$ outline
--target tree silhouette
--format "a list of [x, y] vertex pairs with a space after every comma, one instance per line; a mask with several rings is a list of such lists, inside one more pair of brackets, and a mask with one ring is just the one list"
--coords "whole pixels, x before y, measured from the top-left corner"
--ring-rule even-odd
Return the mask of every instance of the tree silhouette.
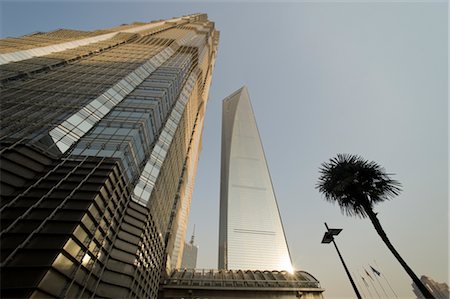
[[383, 168], [374, 162], [370, 162], [357, 155], [342, 154], [338, 154], [337, 157], [331, 158], [328, 163], [322, 163], [320, 170], [320, 176], [316, 187], [324, 196], [327, 201], [334, 203], [338, 203], [343, 214], [364, 218], [368, 217], [371, 221], [375, 229], [381, 238], [423, 294], [425, 298], [434, 298], [430, 291], [429, 291], [403, 259], [391, 243], [383, 229], [377, 217], [377, 213], [373, 212], [373, 205], [393, 198], [399, 194], [401, 190], [401, 184], [397, 181], [390, 178]]

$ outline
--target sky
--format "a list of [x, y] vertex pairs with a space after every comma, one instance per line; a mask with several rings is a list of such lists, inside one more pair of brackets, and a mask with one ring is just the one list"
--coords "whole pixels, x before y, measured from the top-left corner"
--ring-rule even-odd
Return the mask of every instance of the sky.
[[[207, 109], [201, 154], [193, 197], [187, 239], [196, 225], [196, 242], [199, 247], [198, 268], [216, 268], [218, 248], [221, 114], [222, 99], [243, 85], [248, 88], [269, 167], [294, 267], [309, 272], [319, 280], [327, 298], [352, 298], [354, 294], [333, 246], [321, 243], [326, 221], [330, 227], [343, 229], [336, 241], [364, 298], [371, 298], [361, 279], [365, 277], [373, 298], [378, 298], [364, 270], [371, 265], [384, 275], [400, 298], [413, 298], [411, 281], [376, 233], [369, 220], [348, 217], [341, 214], [339, 207], [325, 201], [316, 188], [320, 165], [338, 153], [358, 154], [381, 165], [403, 185], [403, 192], [395, 199], [375, 207], [379, 219], [392, 243], [417, 275], [427, 275], [439, 282], [449, 282], [448, 131], [448, 3], [444, 1], [379, 2], [363, 1], [256, 2], [252, 1], [204, 2], [179, 1], [175, 2], [75, 2], [71, 1], [47, 2], [1, 1], [1, 37], [16, 36], [38, 31], [47, 31], [63, 28], [90, 30], [105, 28], [125, 23], [163, 19], [205, 11], [221, 33], [219, 48]], [[381, 283], [390, 298], [394, 295], [382, 278]], [[378, 286], [377, 291], [383, 297], [383, 290]]]

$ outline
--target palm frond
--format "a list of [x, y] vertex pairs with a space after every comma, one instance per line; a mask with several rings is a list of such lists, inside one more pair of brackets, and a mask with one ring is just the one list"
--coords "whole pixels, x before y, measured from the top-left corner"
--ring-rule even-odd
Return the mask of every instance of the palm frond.
[[374, 161], [368, 161], [357, 155], [343, 154], [339, 154], [328, 162], [322, 163], [319, 170], [320, 176], [316, 187], [324, 196], [326, 200], [334, 203], [338, 203], [343, 213], [350, 216], [357, 216], [363, 218], [367, 216], [365, 209], [369, 208], [372, 209], [373, 205], [393, 198], [401, 192], [401, 184], [397, 181], [390, 178], [390, 174], [387, 174], [383, 168]]

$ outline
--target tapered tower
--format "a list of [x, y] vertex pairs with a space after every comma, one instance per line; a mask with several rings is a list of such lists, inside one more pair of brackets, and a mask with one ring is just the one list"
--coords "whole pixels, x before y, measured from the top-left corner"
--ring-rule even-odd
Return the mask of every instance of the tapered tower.
[[273, 188], [268, 168], [247, 89], [243, 87], [223, 100], [222, 129], [221, 172], [220, 203], [219, 254], [219, 269], [266, 270], [283, 270], [292, 271], [292, 265], [284, 232]]

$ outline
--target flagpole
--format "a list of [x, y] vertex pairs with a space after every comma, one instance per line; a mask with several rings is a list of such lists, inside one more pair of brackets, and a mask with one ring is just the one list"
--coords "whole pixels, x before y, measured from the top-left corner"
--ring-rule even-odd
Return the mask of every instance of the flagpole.
[[378, 276], [381, 275], [381, 272], [375, 272], [375, 269], [371, 266], [369, 264], [369, 268], [370, 267], [372, 271], [375, 275], [374, 275], [378, 283], [386, 296], [386, 298], [390, 298], [389, 297], [384, 288], [380, 282]]
[[365, 273], [366, 271], [367, 276], [369, 276], [370, 280], [369, 280], [373, 287], [379, 299], [381, 299], [381, 298], [373, 282], [373, 278], [369, 275], [366, 269], [364, 268]]
[[382, 272], [384, 272], [384, 270], [382, 270], [380, 266], [377, 263], [375, 259], [374, 262], [378, 268], [382, 271], [381, 274], [387, 283], [389, 287], [397, 299], [398, 298], [399, 298], [395, 291], [394, 290], [384, 274]]
[[378, 277], [376, 277], [378, 283], [382, 289], [384, 293], [386, 296], [386, 298], [390, 298], [389, 297], [384, 288], [380, 282]]
[[[365, 296], [366, 298], [366, 296], [365, 292], [363, 292], [361, 287], [360, 283], [359, 283], [357, 278], [355, 278], [356, 283], [359, 290], [361, 290], [361, 292], [364, 298]], [[358, 276], [355, 276], [354, 272], [352, 272], [353, 277], [356, 277]]]
[[359, 273], [361, 278], [362, 279], [365, 286], [369, 294], [371, 299], [373, 299], [372, 293], [370, 291], [368, 283], [367, 283], [361, 273]]

